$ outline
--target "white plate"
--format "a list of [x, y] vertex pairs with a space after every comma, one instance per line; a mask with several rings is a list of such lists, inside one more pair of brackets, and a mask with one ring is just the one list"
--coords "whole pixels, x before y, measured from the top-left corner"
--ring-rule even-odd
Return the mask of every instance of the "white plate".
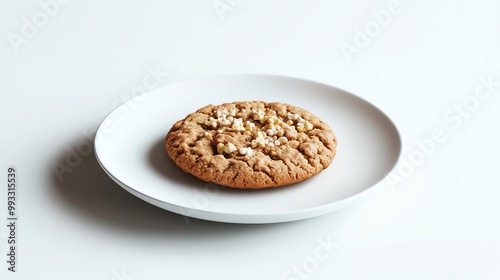
[[[272, 223], [304, 219], [328, 213], [342, 208], [355, 201], [374, 188], [393, 168], [398, 160], [401, 150], [401, 139], [396, 127], [387, 116], [371, 104], [356, 96], [325, 84], [295, 78], [261, 75], [224, 75], [186, 80], [170, 84], [135, 97], [121, 105], [108, 115], [98, 128], [95, 141], [95, 153], [99, 162], [108, 175], [127, 191], [148, 202], [164, 209], [187, 216], [208, 220], [237, 223]], [[331, 166], [316, 176], [299, 184], [274, 189], [258, 190], [241, 190], [219, 187], [203, 182], [180, 170], [167, 156], [163, 144], [164, 137], [174, 122], [208, 104], [217, 104], [240, 100], [259, 100], [285, 102], [308, 109], [329, 124], [338, 138], [337, 154]]]

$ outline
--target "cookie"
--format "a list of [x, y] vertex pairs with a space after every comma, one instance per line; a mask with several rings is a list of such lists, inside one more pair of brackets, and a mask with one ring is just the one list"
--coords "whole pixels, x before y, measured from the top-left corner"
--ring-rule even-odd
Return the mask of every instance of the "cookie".
[[200, 109], [175, 123], [166, 136], [165, 143], [167, 154], [181, 169], [204, 181], [233, 188], [248, 189], [259, 189], [289, 185], [308, 179], [325, 169], [330, 165], [336, 153], [337, 139], [329, 126], [309, 111], [292, 105], [275, 102], [269, 103], [263, 101], [230, 102], [220, 105], [209, 105]]

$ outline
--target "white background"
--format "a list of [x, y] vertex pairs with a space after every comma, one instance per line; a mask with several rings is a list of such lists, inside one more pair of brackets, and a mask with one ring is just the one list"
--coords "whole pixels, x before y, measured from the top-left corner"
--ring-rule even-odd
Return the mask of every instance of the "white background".
[[[217, 12], [213, 0], [197, 1], [62, 1], [43, 9], [48, 0], [34, 1], [3, 0], [0, 5], [0, 72], [1, 176], [0, 279], [346, 279], [408, 279], [457, 280], [500, 279], [500, 202], [500, 129], [500, 2], [493, 0], [372, 0], [304, 1], [222, 0], [231, 10]], [[267, 73], [305, 78], [333, 85], [359, 95], [382, 109], [397, 123], [404, 141], [403, 159], [415, 168], [410, 172], [395, 173], [404, 181], [387, 185], [370, 197], [344, 210], [309, 220], [272, 225], [234, 225], [184, 218], [152, 206], [127, 193], [105, 175], [92, 154], [86, 156], [59, 180], [52, 168], [56, 163], [64, 164], [69, 153], [86, 143], [108, 112], [132, 96], [145, 77], [151, 74], [149, 69], [159, 69], [158, 85], [186, 78], [221, 73]], [[16, 273], [7, 272], [7, 168], [10, 164], [18, 168], [18, 245]], [[428, 139], [436, 129], [444, 132], [445, 140], [418, 162], [418, 142]], [[481, 78], [494, 80], [489, 95], [482, 100], [474, 99], [474, 91], [481, 86]], [[337, 243], [338, 247], [317, 259], [321, 239]], [[381, 26], [374, 18], [389, 6], [398, 7]], [[368, 41], [356, 31], [372, 27]], [[345, 55], [341, 47], [348, 45], [357, 50]], [[294, 267], [301, 269], [302, 274], [291, 274]]]

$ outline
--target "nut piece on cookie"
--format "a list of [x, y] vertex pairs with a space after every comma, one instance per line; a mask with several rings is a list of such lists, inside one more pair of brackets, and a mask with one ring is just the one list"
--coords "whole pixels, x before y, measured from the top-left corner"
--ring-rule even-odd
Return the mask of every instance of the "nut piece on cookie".
[[336, 153], [337, 139], [329, 126], [309, 111], [292, 105], [275, 102], [270, 103], [262, 101], [245, 101], [206, 106], [190, 114], [186, 118], [175, 123], [166, 136], [165, 143], [167, 154], [180, 168], [202, 180], [233, 188], [250, 189], [259, 189], [285, 186], [305, 180], [319, 173], [330, 165]]

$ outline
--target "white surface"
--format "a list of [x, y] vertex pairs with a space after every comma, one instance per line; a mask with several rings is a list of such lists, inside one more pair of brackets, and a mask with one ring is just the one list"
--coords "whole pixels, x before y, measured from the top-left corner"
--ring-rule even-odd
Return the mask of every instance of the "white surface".
[[[401, 154], [401, 141], [399, 133], [390, 119], [374, 106], [354, 95], [327, 85], [294, 78], [265, 75], [217, 75], [172, 83], [135, 97], [112, 111], [103, 121], [96, 132], [95, 151], [97, 160], [111, 178], [129, 192], [148, 202], [163, 208], [186, 216], [214, 221], [238, 223], [272, 223], [298, 220], [317, 216], [338, 210], [360, 199], [372, 190], [394, 167]], [[331, 166], [313, 178], [292, 186], [256, 191], [244, 191], [227, 188], [220, 188], [197, 179], [178, 168], [166, 155], [164, 144], [165, 135], [174, 123], [207, 104], [219, 104], [236, 101], [260, 100], [296, 104], [312, 112], [331, 125], [340, 141], [335, 159]], [[209, 92], [216, 92], [218, 96], [210, 96]]]
[[[498, 217], [500, 139], [499, 122], [500, 86], [494, 86], [490, 95], [476, 104], [472, 97], [482, 78], [491, 75], [496, 82], [500, 80], [499, 1], [404, 0], [391, 13], [391, 20], [370, 40], [358, 41], [359, 48], [348, 63], [339, 46], [354, 43], [357, 29], [373, 25], [372, 11], [388, 10], [389, 1], [374, 0], [344, 1], [230, 1], [236, 6], [220, 20], [211, 1], [72, 1], [62, 6], [37, 33], [28, 35], [16, 54], [9, 41], [10, 32], [21, 34], [25, 17], [30, 19], [42, 9], [37, 1], [3, 1], [0, 5], [0, 73], [2, 88], [0, 104], [2, 186], [6, 186], [7, 165], [17, 165], [19, 180], [19, 273], [6, 272], [6, 262], [0, 262], [0, 279], [284, 279], [403, 279], [458, 280], [500, 278], [500, 229]], [[102, 170], [95, 159], [85, 148], [103, 117], [115, 107], [142, 89], [137, 86], [152, 87], [181, 79], [219, 73], [266, 73], [306, 78], [348, 90], [376, 105], [394, 119], [403, 137], [403, 163], [419, 149], [415, 142], [430, 138], [435, 131], [444, 133], [444, 142], [436, 144], [422, 162], [393, 187], [388, 184], [370, 197], [338, 212], [303, 221], [268, 225], [231, 225], [184, 218], [143, 202], [116, 185]], [[58, 180], [51, 167], [56, 162], [67, 165], [67, 158], [75, 165]], [[7, 226], [0, 228], [1, 255], [6, 255]], [[310, 272], [294, 277], [288, 272], [296, 265], [306, 265]], [[0, 204], [3, 213], [6, 206], [6, 190], [1, 189]], [[80, 160], [71, 157], [78, 147], [83, 152]], [[329, 238], [341, 246], [321, 246]], [[458, 112], [465, 101], [471, 110]]]

